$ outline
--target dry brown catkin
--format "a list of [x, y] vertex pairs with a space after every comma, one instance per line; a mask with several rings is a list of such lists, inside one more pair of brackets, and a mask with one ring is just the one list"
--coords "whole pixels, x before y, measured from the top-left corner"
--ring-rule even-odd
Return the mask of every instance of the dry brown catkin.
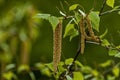
[[57, 71], [57, 67], [60, 61], [61, 57], [61, 53], [62, 39], [62, 22], [60, 19], [59, 22], [57, 26], [56, 27], [55, 31], [53, 31], [53, 65], [54, 73], [58, 72]]

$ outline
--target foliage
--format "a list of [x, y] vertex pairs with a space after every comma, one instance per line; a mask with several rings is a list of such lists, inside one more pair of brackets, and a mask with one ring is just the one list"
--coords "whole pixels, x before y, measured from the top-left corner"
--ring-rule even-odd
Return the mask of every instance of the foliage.
[[[37, 10], [32, 6], [28, 3], [23, 6], [18, 6], [11, 9], [4, 16], [4, 18], [0, 19], [0, 65], [2, 76], [0, 76], [1, 80], [5, 79], [6, 80], [18, 80], [22, 78], [26, 80], [26, 75], [28, 80], [35, 80], [39, 79], [42, 76], [43, 77], [47, 77], [44, 79], [63, 80], [113, 80], [120, 79], [120, 63], [119, 61], [109, 60], [99, 64], [99, 63], [94, 67], [85, 64], [77, 60], [78, 54], [83, 54], [86, 49], [85, 48], [87, 44], [88, 43], [97, 44], [97, 45], [107, 49], [108, 51], [108, 55], [118, 59], [120, 58], [120, 45], [115, 45], [107, 39], [105, 39], [105, 37], [109, 31], [108, 27], [103, 34], [100, 35], [100, 26], [101, 16], [110, 13], [117, 11], [119, 15], [120, 13], [120, 6], [115, 6], [115, 1], [113, 0], [105, 0], [105, 3], [103, 3], [103, 6], [100, 11], [89, 10], [89, 12], [85, 12], [79, 4], [74, 4], [70, 6], [69, 5], [68, 13], [63, 13], [63, 12], [59, 10], [61, 16], [54, 16], [51, 14], [37, 13]], [[49, 63], [42, 63], [42, 62], [29, 65], [29, 54], [31, 49], [34, 42], [38, 37], [39, 35], [39, 31], [35, 24], [38, 24], [42, 22], [42, 19], [49, 21], [51, 25], [53, 32], [53, 62]], [[78, 50], [75, 57], [67, 59], [64, 60], [66, 61], [60, 61], [61, 57], [62, 49], [62, 39], [68, 37], [70, 41], [76, 37], [79, 36], [78, 45], [79, 45]], [[108, 5], [112, 9], [107, 11], [103, 12], [104, 5]], [[19, 60], [15, 59], [16, 60], [13, 65], [12, 63], [15, 57]], [[67, 21], [68, 21], [66, 24], [62, 25], [62, 24]], [[62, 36], [62, 30], [63, 30], [64, 34]], [[63, 29], [62, 28], [62, 27], [66, 29], [65, 30]], [[37, 77], [37, 76], [41, 76], [38, 78]]]

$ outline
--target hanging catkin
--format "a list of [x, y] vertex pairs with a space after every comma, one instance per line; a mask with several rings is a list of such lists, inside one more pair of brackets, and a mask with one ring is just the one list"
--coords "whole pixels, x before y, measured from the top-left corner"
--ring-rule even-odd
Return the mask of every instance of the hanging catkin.
[[81, 54], [85, 53], [84, 52], [85, 44], [85, 31], [84, 22], [84, 18], [82, 18], [80, 22], [80, 27], [81, 39], [81, 45], [80, 43], [81, 47]]
[[62, 39], [62, 22], [60, 19], [59, 22], [57, 26], [56, 27], [55, 31], [53, 33], [53, 63], [54, 73], [56, 73], [58, 64], [59, 64], [61, 57], [61, 53]]
[[90, 20], [87, 15], [86, 20], [86, 22], [88, 26], [88, 30], [91, 37], [94, 39], [95, 37], [92, 27], [92, 25]]

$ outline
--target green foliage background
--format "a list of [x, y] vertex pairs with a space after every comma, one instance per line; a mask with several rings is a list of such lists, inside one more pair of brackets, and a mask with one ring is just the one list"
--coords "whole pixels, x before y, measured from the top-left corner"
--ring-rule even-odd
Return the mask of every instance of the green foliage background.
[[[0, 0], [0, 36], [0, 45], [3, 49], [10, 46], [9, 41], [14, 38], [9, 36], [13, 35], [13, 34], [15, 30], [15, 33], [17, 33], [18, 38], [20, 33], [22, 36], [22, 40], [20, 37], [20, 40], [16, 41], [18, 42], [16, 54], [12, 59], [14, 59], [9, 62], [12, 56], [8, 58], [8, 63], [15, 63], [18, 59], [18, 65], [21, 63], [19, 62], [20, 56], [20, 51], [21, 53], [20, 45], [23, 38], [24, 40], [26, 36], [25, 34], [24, 36], [24, 32], [29, 34], [29, 30], [25, 27], [28, 26], [27, 20], [29, 22], [30, 19], [28, 18], [32, 18], [35, 14], [40, 13], [48, 13], [56, 16], [60, 16], [58, 8], [59, 9], [68, 13], [70, 12], [68, 11], [69, 5], [76, 4], [76, 3], [79, 4], [85, 8], [86, 13], [89, 12], [90, 9], [94, 8], [95, 11], [100, 10], [102, 3], [103, 0]], [[36, 20], [33, 23], [34, 29], [32, 39], [33, 39], [30, 43], [31, 46], [29, 54], [30, 56], [30, 65], [33, 65], [38, 62], [47, 63], [52, 62], [52, 55], [53, 57], [52, 49], [53, 49], [52, 29], [51, 25], [46, 21], [44, 20], [38, 20], [34, 19]], [[108, 56], [108, 51], [104, 48], [97, 45], [89, 44], [87, 44], [85, 49], [85, 53], [83, 55], [79, 55], [78, 59], [81, 63], [85, 65], [89, 65], [95, 68], [98, 64], [106, 61], [107, 60], [112, 59], [118, 62], [119, 60], [120, 59]], [[114, 12], [103, 16], [101, 16], [100, 27], [100, 31], [99, 35], [105, 32], [106, 29], [108, 29], [108, 33], [107, 33], [106, 37], [109, 41], [111, 43], [115, 44], [116, 46], [120, 44], [120, 23], [119, 25], [120, 19], [120, 15], [117, 14], [117, 12]], [[63, 38], [62, 53], [62, 59], [63, 61], [68, 58], [73, 58], [75, 55], [77, 51], [78, 43], [78, 37], [73, 38], [71, 42], [69, 42], [69, 37], [65, 37], [67, 38]], [[31, 14], [29, 14], [29, 7], [32, 6], [33, 6], [35, 13]], [[18, 12], [14, 14], [11, 15], [12, 11], [17, 8], [18, 10]], [[120, 5], [120, 1], [119, 0], [115, 0], [115, 5]], [[109, 6], [106, 6], [104, 10], [105, 11], [111, 9]], [[21, 25], [25, 30], [25, 32], [23, 29], [23, 35], [22, 35], [21, 31]], [[9, 56], [11, 53], [8, 48], [8, 50], [6, 50]], [[0, 53], [1, 54], [3, 54], [4, 50], [3, 51], [1, 48]], [[64, 26], [69, 21], [65, 21], [63, 25]], [[15, 45], [10, 45], [13, 46], [9, 48], [15, 48]], [[6, 32], [11, 32], [9, 31], [13, 32], [12, 34]], [[0, 55], [0, 57], [2, 60], [2, 57], [4, 56]], [[65, 1], [68, 3], [67, 5], [65, 2]], [[1, 64], [3, 61], [1, 60]], [[63, 27], [64, 29], [66, 28], [64, 27]], [[15, 16], [16, 18], [13, 17]], [[6, 37], [7, 35], [7, 39]]]

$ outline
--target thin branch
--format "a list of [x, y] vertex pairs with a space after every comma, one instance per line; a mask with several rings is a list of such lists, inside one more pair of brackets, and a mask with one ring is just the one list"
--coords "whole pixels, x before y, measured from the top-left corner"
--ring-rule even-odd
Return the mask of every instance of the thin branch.
[[111, 13], [116, 11], [120, 11], [120, 9], [115, 9], [117, 10], [109, 10], [102, 13], [101, 12], [101, 16], [106, 14]]
[[106, 3], [106, 0], [103, 0], [103, 4], [100, 10], [99, 16], [101, 16], [101, 12], [102, 13]]

